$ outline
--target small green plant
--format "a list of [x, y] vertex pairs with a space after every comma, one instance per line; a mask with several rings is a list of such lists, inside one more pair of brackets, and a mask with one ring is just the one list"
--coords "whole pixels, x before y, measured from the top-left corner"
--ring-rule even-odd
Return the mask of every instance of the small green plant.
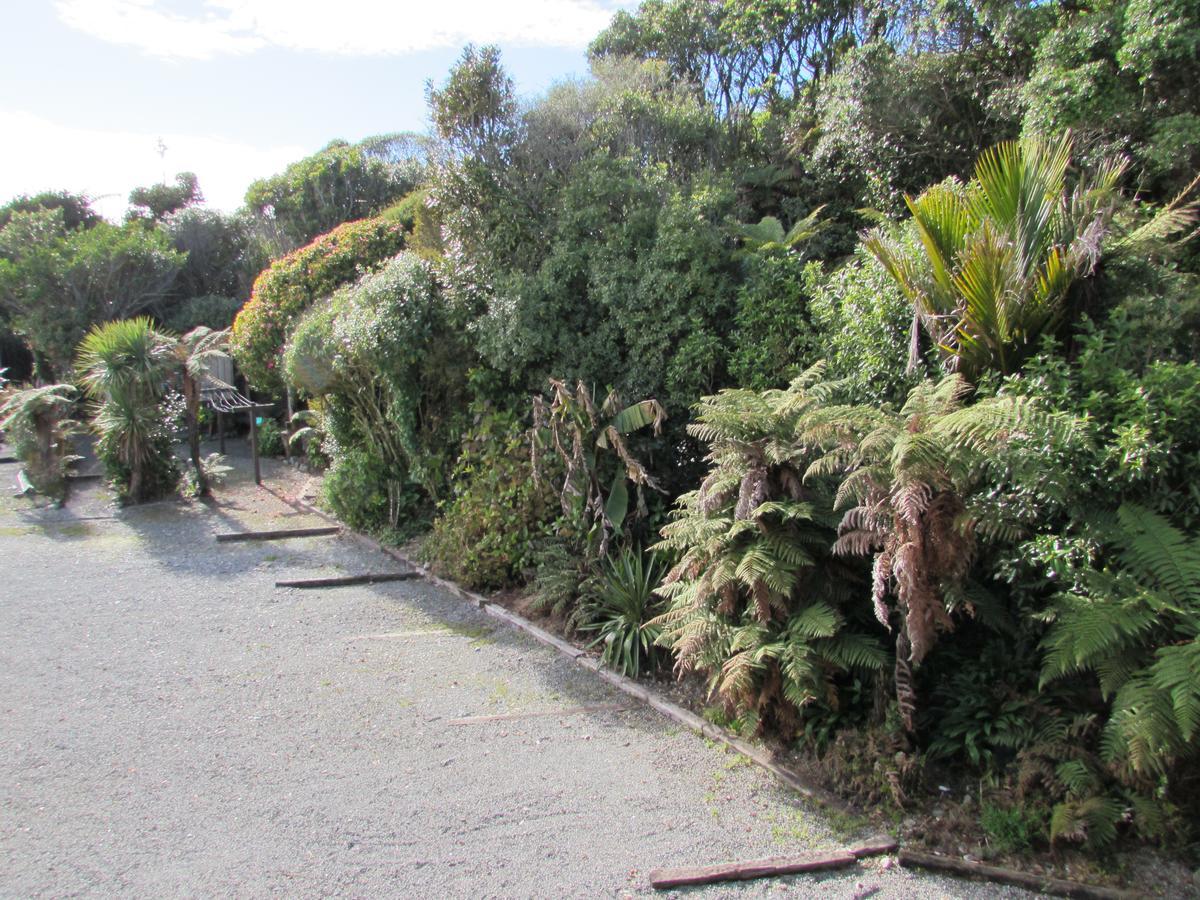
[[224, 455], [214, 452], [201, 459], [199, 473], [190, 461], [182, 476], [181, 492], [184, 496], [193, 498], [205, 496], [205, 492], [200, 489], [202, 484], [209, 486], [222, 483], [232, 470]]
[[589, 646], [602, 646], [602, 659], [605, 664], [625, 675], [637, 678], [644, 665], [655, 662], [655, 644], [660, 629], [648, 622], [656, 615], [659, 602], [653, 593], [662, 572], [658, 557], [651, 555], [647, 558], [640, 550], [627, 548], [616, 558], [607, 560], [598, 581], [596, 593], [583, 602], [583, 613], [588, 620], [579, 630], [598, 634]]
[[990, 802], [984, 802], [981, 809], [980, 824], [991, 847], [1001, 853], [1021, 853], [1031, 850], [1036, 842], [1044, 838], [1045, 830], [1044, 815], [1034, 809], [1021, 805], [1006, 806]]
[[259, 453], [264, 456], [281, 456], [283, 452], [283, 433], [277, 422], [271, 418], [263, 418], [257, 425]]
[[289, 439], [289, 446], [294, 450], [301, 450], [310, 468], [317, 470], [324, 470], [330, 462], [323, 448], [326, 436], [320, 410], [311, 408], [295, 412], [291, 418], [292, 433]]

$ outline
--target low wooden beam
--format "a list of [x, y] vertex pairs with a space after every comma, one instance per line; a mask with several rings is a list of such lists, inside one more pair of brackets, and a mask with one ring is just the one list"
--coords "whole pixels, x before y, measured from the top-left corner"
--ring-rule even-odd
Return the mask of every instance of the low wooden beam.
[[849, 848], [849, 852], [858, 858], [894, 853], [899, 849], [898, 841], [885, 835], [880, 835]]
[[261, 541], [330, 535], [339, 533], [341, 529], [337, 526], [322, 526], [318, 527], [261, 531], [227, 533], [217, 534], [216, 539], [218, 543], [232, 542]]
[[651, 870], [650, 877], [652, 886], [657, 889], [706, 884], [723, 881], [746, 880], [847, 867], [855, 864], [857, 859], [853, 853], [843, 850], [826, 853], [805, 855], [793, 857], [776, 857], [713, 865], [681, 868], [663, 868]]
[[303, 589], [347, 586], [411, 580], [421, 577], [416, 573], [407, 572], [403, 573], [381, 573], [323, 578], [276, 581], [275, 588], [299, 588]]
[[992, 866], [959, 858], [902, 849], [898, 855], [899, 864], [906, 867], [916, 867], [949, 873], [962, 877], [979, 879], [1021, 887], [1037, 892], [1085, 900], [1128, 900], [1141, 895], [1119, 889], [1091, 885], [1053, 877]]

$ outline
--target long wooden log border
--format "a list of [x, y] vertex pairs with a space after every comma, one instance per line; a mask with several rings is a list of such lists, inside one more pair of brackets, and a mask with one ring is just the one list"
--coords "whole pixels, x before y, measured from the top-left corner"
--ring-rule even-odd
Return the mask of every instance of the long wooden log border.
[[12, 456], [0, 456], [0, 464], [14, 464], [20, 461], [16, 457]]
[[708, 884], [716, 882], [753, 879], [841, 868], [856, 864], [857, 858], [850, 852], [844, 850], [825, 853], [815, 853], [792, 857], [776, 857], [692, 867], [655, 869], [650, 872], [651, 885], [657, 889]]
[[1033, 891], [1084, 900], [1129, 900], [1142, 895], [1118, 889], [1091, 885], [1078, 882], [988, 865], [959, 858], [902, 849], [897, 856], [901, 866], [921, 868], [948, 873], [971, 879], [981, 879], [1025, 888]]
[[217, 543], [275, 540], [306, 537], [332, 535], [338, 533], [342, 530], [340, 526], [322, 526], [318, 527], [274, 530], [225, 533], [216, 534]]
[[345, 576], [290, 580], [280, 580], [275, 582], [275, 588], [282, 588], [315, 589], [403, 581], [416, 579], [420, 577], [416, 572], [403, 572], [401, 573], [374, 573]]
[[[844, 815], [859, 816], [859, 812], [839, 797], [807, 781], [776, 763], [768, 752], [713, 724], [645, 687], [606, 668], [583, 650], [546, 631], [519, 615], [432, 573], [428, 568], [396, 548], [385, 546], [364, 534], [348, 529], [346, 533], [365, 547], [386, 555], [410, 567], [424, 580], [479, 608], [571, 658], [629, 696], [633, 696], [674, 722], [740, 753], [781, 782], [818, 806]], [[963, 867], [943, 866], [940, 870], [973, 878], [984, 878], [1017, 885], [1035, 885], [1034, 889], [1056, 894], [1053, 885], [1058, 884], [1077, 892], [1061, 895], [1095, 900], [1130, 900], [1138, 895], [1133, 893], [962, 862]], [[934, 867], [950, 858], [899, 849], [898, 841], [885, 834], [878, 834], [848, 850], [855, 858], [899, 852], [901, 865]], [[313, 505], [297, 499], [289, 502], [296, 508], [332, 522], [339, 521]], [[1008, 874], [1029, 880], [1025, 882], [1005, 881]], [[933, 865], [917, 862], [918, 858], [933, 860]]]

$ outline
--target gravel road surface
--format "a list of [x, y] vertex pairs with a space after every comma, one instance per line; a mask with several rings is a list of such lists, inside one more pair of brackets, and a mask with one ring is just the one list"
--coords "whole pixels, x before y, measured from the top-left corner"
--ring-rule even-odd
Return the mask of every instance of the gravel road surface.
[[[395, 570], [397, 564], [344, 536], [218, 546], [217, 531], [321, 525], [283, 502], [287, 486], [255, 491], [243, 483], [220, 492], [214, 506], [169, 502], [115, 511], [98, 485], [83, 488], [63, 510], [40, 509], [7, 491], [15, 466], [0, 467], [0, 811], [0, 896], [604, 897], [651, 894], [647, 873], [654, 867], [712, 863], [844, 846], [854, 838], [759, 770], [632, 702], [557, 654], [421, 581], [309, 591], [274, 589], [276, 578]], [[836, 874], [799, 876], [687, 891], [688, 896], [937, 897], [1027, 897], [1026, 893], [916, 874], [872, 860]], [[267, 465], [274, 484], [285, 485], [291, 470]]]

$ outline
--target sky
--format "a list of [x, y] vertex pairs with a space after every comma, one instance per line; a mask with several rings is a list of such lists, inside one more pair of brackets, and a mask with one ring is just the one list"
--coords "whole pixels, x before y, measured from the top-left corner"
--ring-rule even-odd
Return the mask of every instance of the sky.
[[168, 180], [183, 170], [196, 173], [208, 206], [229, 211], [239, 206], [249, 182], [275, 173], [338, 138], [351, 141], [386, 132], [428, 130], [424, 88], [428, 79], [441, 84], [466, 43], [500, 45], [505, 66], [523, 96], [537, 96], [556, 81], [587, 73], [585, 47], [621, 7], [634, 8], [634, 0], [262, 0], [23, 0], [5, 6], [5, 47], [0, 66], [0, 204], [20, 194], [62, 189], [89, 194], [99, 212], [119, 220], [132, 187]]

